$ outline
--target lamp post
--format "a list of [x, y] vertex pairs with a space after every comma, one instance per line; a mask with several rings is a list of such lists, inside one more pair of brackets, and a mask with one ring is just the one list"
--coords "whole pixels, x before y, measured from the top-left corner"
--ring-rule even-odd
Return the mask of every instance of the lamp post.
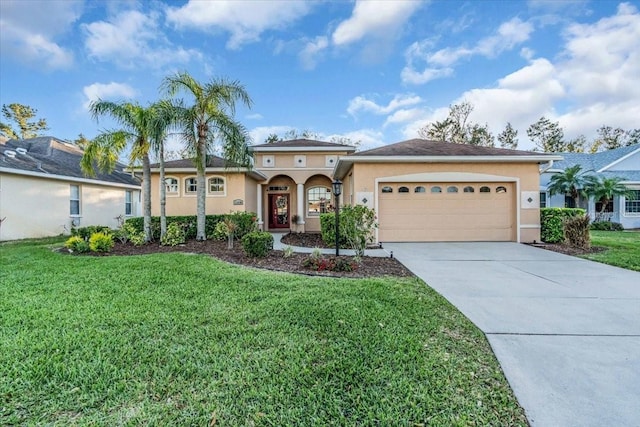
[[335, 241], [336, 257], [339, 256], [339, 213], [340, 204], [339, 203], [339, 197], [341, 193], [342, 182], [340, 180], [336, 180], [332, 182], [332, 187], [333, 193], [335, 200]]

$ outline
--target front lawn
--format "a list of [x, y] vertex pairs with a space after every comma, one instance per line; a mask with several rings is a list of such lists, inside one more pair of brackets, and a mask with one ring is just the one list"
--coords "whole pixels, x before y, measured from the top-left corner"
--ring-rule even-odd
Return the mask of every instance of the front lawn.
[[526, 425], [526, 421], [483, 334], [449, 304], [419, 280], [411, 278], [361, 279], [329, 279], [261, 271], [227, 264], [208, 256], [177, 253], [122, 257], [77, 257], [61, 255], [39, 242], [0, 244], [0, 424], [241, 426], [330, 425]]
[[606, 251], [595, 253], [582, 255], [581, 257], [600, 262], [633, 270], [640, 271], [640, 232], [628, 232], [597, 231], [593, 230], [591, 233], [592, 246], [596, 246], [607, 247]]

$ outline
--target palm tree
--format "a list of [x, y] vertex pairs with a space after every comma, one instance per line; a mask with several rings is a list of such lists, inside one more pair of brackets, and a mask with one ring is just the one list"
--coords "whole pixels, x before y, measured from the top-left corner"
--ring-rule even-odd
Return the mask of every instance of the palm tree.
[[629, 196], [629, 189], [622, 183], [623, 179], [618, 177], [608, 178], [601, 176], [592, 176], [587, 178], [586, 192], [588, 195], [594, 197], [594, 201], [603, 203], [600, 212], [600, 214], [604, 213], [607, 205], [615, 196]]
[[245, 89], [239, 82], [222, 79], [214, 79], [208, 83], [202, 84], [194, 79], [191, 75], [185, 72], [164, 78], [161, 88], [170, 96], [174, 96], [179, 92], [185, 92], [193, 98], [193, 105], [186, 107], [181, 101], [174, 103], [176, 113], [184, 139], [187, 145], [195, 154], [195, 164], [197, 171], [197, 240], [205, 240], [206, 198], [206, 187], [205, 176], [208, 152], [217, 139], [222, 143], [223, 155], [228, 162], [250, 166], [250, 155], [248, 147], [249, 136], [244, 126], [233, 120], [236, 102], [240, 101], [250, 108], [251, 100]]
[[90, 142], [85, 149], [81, 162], [81, 167], [86, 175], [95, 176], [95, 165], [104, 172], [112, 171], [115, 167], [118, 158], [125, 149], [130, 146], [130, 159], [131, 163], [142, 159], [143, 175], [143, 201], [144, 235], [147, 242], [152, 240], [151, 219], [151, 195], [149, 150], [152, 142], [164, 134], [166, 129], [169, 124], [158, 119], [154, 105], [145, 108], [135, 103], [98, 100], [90, 104], [90, 112], [96, 121], [102, 116], [108, 115], [121, 125], [122, 129], [103, 132]]
[[551, 195], [558, 194], [567, 194], [571, 196], [575, 202], [576, 207], [580, 207], [580, 196], [586, 196], [586, 192], [585, 188], [588, 183], [589, 182], [585, 171], [582, 171], [581, 165], [574, 165], [574, 166], [567, 168], [564, 172], [558, 173], [552, 176], [549, 183], [548, 189]]

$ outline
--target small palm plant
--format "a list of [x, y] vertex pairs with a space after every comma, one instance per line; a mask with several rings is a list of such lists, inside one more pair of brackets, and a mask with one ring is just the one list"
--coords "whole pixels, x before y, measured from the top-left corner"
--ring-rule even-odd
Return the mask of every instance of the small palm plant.
[[583, 171], [580, 165], [575, 165], [568, 168], [563, 172], [553, 175], [550, 180], [548, 188], [550, 194], [567, 194], [571, 196], [575, 202], [576, 207], [580, 207], [580, 196], [586, 197], [587, 195], [586, 188], [589, 182], [589, 179], [585, 171]]
[[601, 176], [588, 176], [585, 190], [588, 195], [594, 197], [595, 201], [601, 202], [602, 206], [599, 213], [603, 214], [609, 202], [616, 196], [628, 197], [630, 192], [628, 188], [622, 183], [624, 179], [617, 177], [609, 178]]

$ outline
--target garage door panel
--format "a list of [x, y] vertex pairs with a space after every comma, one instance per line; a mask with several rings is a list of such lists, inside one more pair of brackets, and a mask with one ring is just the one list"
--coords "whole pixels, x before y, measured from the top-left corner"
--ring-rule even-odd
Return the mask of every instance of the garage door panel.
[[[430, 183], [426, 185], [417, 183], [382, 184], [392, 187], [394, 193], [379, 193], [379, 241], [508, 241], [515, 240], [515, 195], [512, 183]], [[423, 185], [428, 192], [414, 194], [413, 189], [418, 185]], [[401, 185], [410, 188], [411, 193], [398, 193], [397, 190]], [[445, 193], [430, 193], [431, 186], [439, 186]], [[479, 193], [480, 186], [489, 186], [491, 193]], [[460, 190], [456, 193], [447, 193], [446, 189], [451, 186], [455, 186]], [[495, 193], [498, 186], [506, 187], [506, 193]], [[462, 189], [469, 185], [476, 191], [465, 193]]]

